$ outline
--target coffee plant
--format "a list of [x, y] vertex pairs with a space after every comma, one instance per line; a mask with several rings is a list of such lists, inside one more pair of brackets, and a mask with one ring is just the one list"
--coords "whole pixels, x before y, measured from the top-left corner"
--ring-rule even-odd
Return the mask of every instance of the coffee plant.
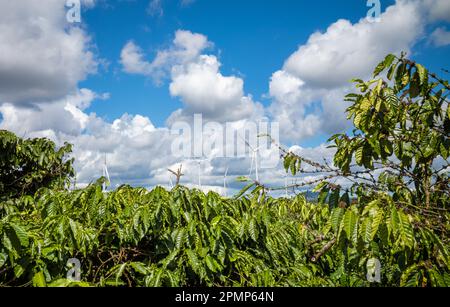
[[74, 171], [72, 165], [74, 159], [65, 159], [66, 155], [71, 152], [72, 148], [71, 144], [66, 144], [56, 151], [54, 143], [46, 139], [32, 139], [24, 140], [19, 138], [10, 132], [0, 130], [0, 200], [4, 199], [13, 198], [22, 195], [30, 195], [35, 193], [39, 188], [43, 187], [64, 188], [70, 183], [70, 179], [74, 176]]
[[[125, 185], [107, 193], [102, 190], [103, 178], [83, 189], [68, 189], [73, 174], [72, 161], [64, 157], [72, 151], [69, 144], [57, 150], [52, 142], [45, 139], [23, 140], [6, 131], [0, 133], [0, 286], [120, 286], [129, 287], [188, 286], [434, 286], [450, 286], [450, 228], [448, 168], [450, 113], [447, 98], [449, 87], [448, 82], [427, 71], [424, 67], [405, 58], [389, 55], [376, 69], [372, 81], [355, 80], [360, 93], [346, 96], [350, 104], [348, 114], [355, 127], [351, 134], [334, 135], [329, 142], [337, 149], [333, 164], [315, 162], [283, 149], [284, 167], [294, 176], [313, 172], [318, 179], [297, 184], [291, 188], [314, 187], [319, 196], [316, 202], [308, 202], [302, 193], [290, 198], [270, 197], [268, 191], [281, 189], [267, 186], [260, 182], [251, 182], [234, 198], [226, 198], [212, 192], [205, 193], [178, 185], [170, 191], [157, 187], [150, 191]], [[74, 258], [80, 262], [79, 281], [69, 274], [73, 268], [69, 265]], [[379, 263], [379, 281], [369, 278]]]

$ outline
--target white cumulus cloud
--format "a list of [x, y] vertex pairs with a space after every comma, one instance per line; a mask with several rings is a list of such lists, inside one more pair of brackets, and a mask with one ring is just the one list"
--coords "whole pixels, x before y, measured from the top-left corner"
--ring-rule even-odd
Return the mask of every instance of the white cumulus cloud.
[[75, 91], [79, 81], [85, 79], [87, 75], [96, 71], [97, 63], [96, 59], [90, 48], [91, 43], [88, 35], [81, 28], [71, 26], [67, 23], [64, 2], [59, 0], [47, 0], [43, 1], [0, 1], [0, 10], [2, 14], [0, 21], [0, 103], [25, 104], [46, 101], [54, 101], [63, 97], [70, 91]]
[[429, 41], [432, 44], [437, 47], [445, 46], [450, 44], [450, 31], [448, 31], [443, 27], [438, 27], [438, 28], [434, 30], [430, 36]]
[[[389, 53], [411, 52], [416, 42], [424, 38], [426, 24], [448, 19], [450, 5], [448, 0], [397, 0], [395, 4], [387, 8], [380, 17], [379, 22], [372, 22], [365, 17], [355, 23], [342, 19], [332, 24], [324, 32], [318, 31], [312, 34], [305, 44], [300, 45], [296, 51], [287, 58], [281, 70], [274, 73], [270, 81], [269, 92], [274, 101], [269, 109], [274, 119], [280, 122], [282, 134], [285, 140], [299, 142], [311, 136], [323, 133], [327, 134], [345, 131], [349, 126], [345, 116], [345, 111], [348, 105], [344, 100], [344, 95], [353, 90], [349, 81], [354, 78], [369, 78], [375, 66]], [[445, 44], [447, 32], [438, 29], [431, 38], [435, 44]]]
[[174, 112], [168, 120], [169, 124], [179, 120], [187, 120], [196, 113], [201, 113], [206, 119], [222, 121], [233, 121], [253, 117], [261, 116], [264, 112], [262, 105], [253, 101], [252, 96], [244, 94], [244, 79], [234, 76], [224, 76], [220, 71], [221, 64], [218, 58], [213, 55], [202, 54], [203, 51], [213, 45], [204, 35], [183, 30], [177, 30], [170, 48], [158, 51], [153, 61], [146, 60], [142, 49], [133, 42], [128, 42], [121, 51], [121, 63], [125, 72], [132, 74], [137, 74], [152, 77], [159, 81], [168, 74], [170, 75], [170, 94], [175, 97], [179, 97], [184, 104], [184, 108]]

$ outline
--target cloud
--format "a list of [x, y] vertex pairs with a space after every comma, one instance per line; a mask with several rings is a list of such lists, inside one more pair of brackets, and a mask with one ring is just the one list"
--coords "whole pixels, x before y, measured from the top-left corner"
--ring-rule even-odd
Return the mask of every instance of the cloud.
[[95, 5], [100, 1], [98, 0], [82, 0], [81, 3], [82, 7], [88, 8], [89, 9], [95, 7]]
[[[38, 3], [13, 2], [1, 1], [0, 8], [1, 12], [8, 12], [0, 21], [0, 42], [2, 46], [0, 57], [0, 129], [7, 129], [25, 138], [44, 137], [52, 139], [60, 146], [65, 142], [74, 144], [75, 167], [77, 172], [77, 185], [83, 186], [102, 176], [102, 165], [106, 154], [113, 185], [128, 183], [150, 187], [160, 184], [167, 185], [169, 176], [167, 168], [183, 164], [187, 170], [182, 182], [195, 188], [198, 180], [198, 165], [190, 159], [175, 157], [170, 150], [174, 137], [166, 127], [155, 127], [149, 118], [138, 114], [134, 115], [125, 114], [109, 122], [88, 110], [95, 101], [108, 99], [110, 94], [99, 94], [87, 88], [78, 89], [78, 83], [96, 70], [98, 61], [91, 50], [91, 40], [83, 28], [74, 27], [66, 22], [64, 1], [49, 0]], [[180, 111], [184, 117], [195, 111], [205, 111], [211, 118], [236, 119], [249, 116], [256, 109], [263, 113], [263, 107], [253, 102], [251, 96], [244, 94], [242, 79], [234, 76], [224, 76], [220, 71], [220, 62], [216, 56], [201, 54], [213, 45], [204, 35], [188, 31], [178, 30], [170, 47], [159, 51], [152, 61], [147, 61], [143, 50], [131, 41], [122, 49], [121, 60], [125, 72], [139, 74], [159, 80], [169, 79], [172, 83], [172, 93], [183, 101], [186, 108]], [[220, 190], [223, 182], [222, 164], [213, 159], [202, 164], [202, 176], [206, 184], [203, 188]], [[250, 160], [238, 158], [232, 165], [246, 173]], [[180, 82], [184, 81], [193, 84], [202, 80], [208, 83], [191, 91]], [[84, 8], [93, 8], [98, 1], [86, 0], [81, 3]], [[234, 182], [230, 171], [229, 186], [237, 190], [240, 186]], [[206, 137], [214, 139], [214, 133]]]
[[300, 79], [286, 71], [281, 70], [274, 73], [271, 79], [269, 91], [275, 102], [267, 109], [272, 116], [274, 121], [280, 123], [282, 140], [298, 140], [313, 136], [316, 134], [321, 125], [321, 121], [320, 117], [314, 114], [306, 114], [306, 110], [312, 103], [317, 93], [304, 87], [305, 83]]
[[158, 51], [156, 56], [152, 62], [146, 60], [142, 49], [132, 42], [128, 42], [121, 51], [121, 62], [124, 72], [151, 77], [159, 81], [170, 74], [170, 94], [175, 97], [179, 97], [186, 108], [175, 111], [168, 120], [169, 124], [179, 120], [186, 120], [195, 113], [202, 113], [206, 119], [222, 121], [232, 121], [262, 115], [264, 112], [261, 104], [253, 102], [252, 97], [244, 94], [244, 80], [235, 76], [224, 76], [220, 71], [221, 64], [216, 56], [203, 54], [202, 52], [213, 45], [204, 35], [182, 30], [177, 30], [170, 48]]
[[447, 31], [446, 28], [442, 27], [438, 27], [438, 28], [434, 30], [430, 36], [429, 41], [431, 44], [437, 47], [445, 46], [450, 44], [450, 31]]
[[0, 1], [0, 10], [4, 15], [0, 20], [0, 43], [1, 47], [0, 58], [0, 103], [8, 103], [26, 105], [37, 102], [54, 101], [63, 97], [69, 92], [76, 90], [78, 82], [86, 78], [88, 74], [95, 73], [97, 66], [97, 61], [91, 49], [91, 42], [89, 37], [81, 28], [69, 26], [65, 18], [65, 12], [64, 1], [56, 0], [48, 0], [46, 1]]
[[197, 0], [181, 0], [181, 5], [182, 7], [186, 7], [191, 5]]
[[32, 108], [25, 108], [11, 104], [6, 104], [0, 105], [0, 109], [3, 119], [0, 123], [0, 128], [12, 130], [24, 137], [33, 136], [41, 132], [49, 130], [60, 132], [67, 135], [77, 135], [85, 129], [89, 120], [89, 116], [82, 111], [89, 107], [92, 101], [96, 99], [105, 99], [108, 95], [99, 95], [88, 89], [82, 89], [60, 100], [41, 104]]
[[[94, 101], [108, 98], [107, 94], [98, 94], [88, 89], [77, 89], [77, 83], [95, 70], [97, 61], [91, 51], [89, 37], [82, 29], [68, 27], [64, 19], [63, 7], [56, 5], [57, 10], [49, 9], [49, 3], [56, 4], [56, 0], [40, 5], [16, 3], [0, 3], [0, 10], [13, 12], [14, 16], [6, 14], [0, 22], [0, 41], [5, 48], [0, 53], [0, 98], [0, 129], [9, 129], [24, 137], [47, 136], [61, 145], [65, 140], [74, 144], [78, 185], [85, 185], [101, 176], [105, 154], [114, 186], [125, 183], [150, 187], [157, 185], [168, 185], [170, 176], [166, 168], [175, 168], [182, 164], [186, 175], [182, 179], [182, 183], [195, 188], [200, 174], [204, 190], [222, 190], [225, 171], [228, 167], [228, 195], [242, 186], [233, 179], [240, 175], [248, 175], [251, 161], [250, 157], [222, 158], [213, 155], [199, 166], [193, 159], [175, 157], [171, 150], [174, 137], [167, 128], [154, 126], [150, 118], [137, 114], [125, 114], [109, 122], [88, 111]], [[283, 67], [272, 75], [269, 92], [273, 100], [272, 105], [266, 109], [244, 91], [244, 79], [235, 75], [225, 75], [221, 70], [220, 57], [206, 52], [213, 45], [205, 35], [182, 30], [177, 31], [170, 46], [157, 52], [153, 59], [149, 60], [144, 49], [131, 40], [122, 49], [120, 59], [124, 72], [152, 78], [158, 83], [168, 81], [170, 94], [183, 102], [183, 108], [174, 112], [167, 121], [168, 125], [178, 120], [189, 121], [194, 113], [202, 113], [206, 121], [231, 121], [235, 130], [239, 130], [250, 119], [258, 120], [268, 113], [281, 124], [281, 134], [286, 141], [295, 142], [325, 132], [341, 131], [347, 127], [344, 112], [346, 106], [342, 98], [350, 89], [347, 80], [354, 77], [369, 77], [375, 63], [388, 53], [411, 49], [424, 32], [424, 24], [445, 20], [446, 2], [435, 0], [410, 1], [402, 0], [386, 10], [379, 23], [369, 23], [365, 18], [354, 24], [341, 19], [322, 32], [316, 32], [287, 59]], [[261, 181], [270, 186], [284, 186], [285, 173], [279, 165], [276, 169], [260, 169]], [[334, 150], [321, 145], [314, 148], [294, 147], [290, 149], [318, 161], [325, 157], [330, 162]], [[9, 90], [2, 81], [9, 82], [11, 75], [15, 88]], [[423, 9], [433, 1], [439, 10]], [[19, 15], [24, 12], [23, 28], [19, 27]], [[33, 102], [40, 102], [32, 108], [22, 108]], [[218, 135], [211, 133], [205, 139], [213, 139]], [[304, 175], [304, 180], [313, 178]], [[16, 6], [11, 11], [8, 6]]]
[[[148, 5], [147, 8], [147, 13], [152, 16], [155, 17], [161, 17], [164, 15], [163, 0], [151, 0]], [[187, 7], [194, 3], [196, 1], [194, 0], [180, 0], [180, 3], [181, 7]]]
[[14, 132], [21, 137], [46, 137], [52, 139], [59, 146], [66, 142], [74, 144], [74, 152], [72, 156], [76, 157], [77, 183], [84, 185], [100, 177], [105, 154], [107, 155], [108, 165], [115, 184], [131, 183], [133, 184], [150, 185], [152, 170], [165, 167], [178, 160], [170, 154], [172, 137], [168, 129], [154, 127], [149, 118], [139, 115], [133, 115], [125, 114], [111, 123], [107, 122], [93, 113], [87, 114], [84, 109], [97, 99], [104, 99], [105, 95], [99, 95], [87, 89], [82, 89], [75, 94], [59, 101], [45, 104], [38, 108], [21, 110], [19, 106], [8, 104], [0, 105], [0, 113], [3, 119], [0, 123], [0, 129], [6, 129]]
[[[332, 24], [323, 32], [318, 31], [312, 34], [305, 44], [299, 46], [297, 50], [287, 58], [281, 70], [274, 73], [270, 81], [269, 92], [273, 100], [269, 110], [274, 119], [280, 122], [282, 134], [285, 141], [301, 141], [309, 137], [323, 133], [327, 134], [345, 131], [350, 126], [344, 114], [348, 104], [343, 97], [352, 90], [349, 80], [353, 78], [370, 78], [373, 68], [389, 53], [411, 52], [412, 47], [422, 38], [427, 24], [441, 20], [447, 15], [440, 13], [448, 11], [449, 2], [441, 0], [423, 0], [419, 1], [399, 0], [387, 9], [380, 17], [380, 22], [371, 22], [366, 17], [353, 24], [347, 20], [341, 19]], [[436, 42], [445, 43], [445, 34], [441, 29], [434, 36]]]
[[164, 11], [162, 7], [162, 1], [160, 0], [151, 0], [147, 8], [147, 13], [152, 16], [156, 16], [160, 17], [164, 15]]
[[223, 121], [232, 121], [251, 117], [255, 112], [260, 113], [263, 107], [255, 104], [250, 96], [244, 96], [244, 84], [243, 80], [234, 76], [224, 76], [219, 71], [220, 64], [217, 58], [213, 56], [202, 55], [194, 62], [184, 65], [175, 66], [172, 70], [172, 81], [170, 85], [170, 92], [172, 96], [180, 97], [186, 108], [182, 113], [186, 116], [201, 113], [205, 118]]
[[152, 64], [144, 60], [144, 55], [141, 48], [131, 41], [129, 41], [123, 48], [121, 52], [121, 59], [120, 61], [123, 67], [123, 71], [130, 74], [151, 75], [152, 71]]
[[423, 0], [419, 3], [422, 5], [422, 9], [427, 18], [427, 19], [429, 23], [441, 21], [445, 21], [450, 22], [450, 1], [446, 0]]
[[141, 48], [131, 41], [126, 44], [122, 50], [120, 61], [123, 67], [123, 71], [132, 74], [145, 75], [143, 76], [152, 77], [155, 81], [160, 82], [169, 76], [171, 68], [176, 65], [187, 63], [194, 60], [200, 55], [202, 51], [212, 46], [212, 43], [208, 41], [207, 37], [201, 34], [193, 33], [189, 31], [181, 30], [175, 31], [175, 36], [171, 46], [167, 49], [157, 51], [156, 56], [152, 62], [147, 61]]
[[[39, 3], [41, 5], [1, 2], [0, 9], [10, 12], [0, 22], [0, 41], [4, 47], [0, 53], [0, 115], [0, 129], [7, 129], [27, 138], [46, 137], [55, 141], [59, 147], [65, 142], [74, 144], [75, 167], [77, 171], [77, 183], [80, 187], [102, 176], [102, 164], [106, 155], [113, 185], [127, 183], [149, 187], [159, 184], [167, 185], [169, 176], [166, 168], [181, 164], [186, 165], [188, 172], [183, 180], [186, 185], [195, 186], [198, 180], [198, 173], [194, 167], [195, 163], [188, 159], [175, 157], [170, 150], [174, 138], [169, 129], [155, 127], [147, 116], [126, 114], [109, 122], [87, 111], [94, 101], [109, 99], [109, 94], [99, 94], [87, 88], [78, 89], [77, 84], [90, 73], [96, 72], [97, 60], [89, 49], [91, 43], [87, 34], [80, 28], [72, 27], [66, 23], [64, 7], [58, 0]], [[131, 41], [122, 49], [121, 60], [125, 71], [158, 79], [170, 78], [173, 82], [173, 94], [184, 101], [187, 109], [210, 112], [212, 117], [237, 118], [249, 115], [256, 105], [249, 96], [243, 94], [243, 80], [233, 76], [224, 76], [219, 72], [220, 64], [216, 56], [202, 55], [203, 51], [213, 45], [204, 35], [178, 30], [169, 48], [159, 51], [152, 62], [147, 61], [143, 50]], [[207, 189], [220, 189], [222, 175], [218, 175], [211, 160], [204, 163], [204, 182], [210, 182]], [[195, 82], [196, 76], [206, 79], [213, 90], [209, 96], [206, 88], [201, 88], [196, 92], [190, 92], [179, 83], [184, 77], [187, 82]], [[198, 103], [203, 98], [219, 107], [223, 115], [213, 112], [209, 105]], [[91, 8], [95, 1], [83, 3]], [[246, 169], [248, 161], [244, 161], [243, 169]]]
[[299, 78], [310, 86], [321, 88], [333, 88], [347, 84], [350, 79], [359, 76], [366, 76], [371, 69], [388, 53], [393, 52], [409, 51], [412, 44], [416, 41], [423, 31], [423, 22], [418, 6], [411, 3], [399, 2], [395, 5], [390, 7], [381, 15], [381, 22], [371, 22], [366, 19], [362, 19], [358, 23], [354, 24], [347, 20], [342, 19], [334, 23], [323, 33], [317, 32], [311, 35], [305, 45], [300, 46], [298, 50], [288, 58], [284, 65], [283, 69]]
[[[130, 184], [149, 188], [159, 185], [169, 187], [170, 175], [167, 168], [175, 169], [182, 164], [184, 175], [181, 184], [191, 187], [198, 187], [199, 171], [202, 183], [202, 189], [223, 192], [223, 178], [226, 167], [230, 169], [228, 177], [229, 195], [237, 191], [243, 185], [236, 182], [235, 178], [240, 175], [247, 175], [250, 168], [250, 161], [249, 157], [226, 158], [216, 157], [212, 155], [199, 166], [198, 162], [188, 157], [176, 157], [172, 152], [172, 143], [175, 137], [169, 129], [155, 127], [149, 118], [141, 115], [135, 115], [125, 114], [111, 122], [106, 121], [95, 114], [86, 112], [86, 108], [97, 99], [103, 99], [108, 96], [97, 94], [87, 89], [82, 89], [75, 94], [59, 101], [45, 104], [40, 108], [21, 110], [19, 106], [8, 104], [0, 106], [0, 113], [3, 119], [0, 123], [0, 129], [7, 129], [23, 137], [46, 137], [54, 141], [59, 146], [66, 142], [74, 144], [75, 167], [77, 175], [76, 181], [78, 186], [82, 187], [102, 176], [102, 167], [106, 156], [107, 164], [111, 178], [113, 188], [122, 184]], [[260, 169], [261, 176], [270, 180], [273, 169]], [[232, 128], [238, 130], [244, 122], [235, 122]], [[215, 138], [214, 132], [205, 134], [205, 138]], [[231, 147], [235, 144], [226, 144]]]

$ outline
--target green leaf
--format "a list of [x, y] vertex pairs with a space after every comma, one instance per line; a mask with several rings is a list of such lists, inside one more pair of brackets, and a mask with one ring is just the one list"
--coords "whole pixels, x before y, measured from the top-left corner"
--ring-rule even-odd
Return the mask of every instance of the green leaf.
[[187, 249], [185, 252], [188, 257], [189, 263], [194, 272], [199, 273], [201, 272], [201, 268], [202, 266], [200, 261], [194, 251], [190, 249]]
[[292, 175], [295, 176], [297, 174], [298, 168], [300, 164], [298, 162], [300, 161], [295, 157], [290, 163], [290, 170]]
[[414, 244], [414, 235], [412, 226], [409, 220], [407, 215], [401, 211], [398, 211], [399, 227], [400, 244], [401, 244], [410, 248], [413, 248]]
[[72, 282], [72, 281], [68, 279], [62, 278], [63, 279], [58, 279], [53, 281], [48, 284], [48, 287], [68, 287]]
[[16, 235], [19, 240], [22, 247], [28, 247], [29, 243], [28, 234], [22, 227], [16, 224], [11, 224], [12, 229], [13, 228]]
[[[126, 285], [126, 283], [122, 281], [112, 280], [110, 279], [105, 282], [106, 285], [115, 287], [124, 286]], [[69, 283], [69, 284], [70, 285], [72, 282]]]
[[396, 64], [391, 66], [388, 71], [387, 76], [388, 80], [392, 80], [393, 77], [397, 67], [398, 63], [398, 61]]
[[14, 266], [14, 274], [16, 278], [19, 278], [26, 272], [26, 268], [28, 264], [28, 262], [22, 261], [20, 262]]
[[397, 234], [399, 230], [399, 218], [397, 209], [393, 206], [391, 209], [391, 211], [389, 219], [389, 226], [393, 234]]
[[372, 223], [371, 228], [370, 240], [374, 240], [380, 226], [384, 219], [384, 212], [380, 209], [377, 207], [376, 207], [371, 210]]
[[283, 162], [284, 162], [284, 169], [285, 169], [287, 173], [291, 164], [292, 158], [293, 160], [293, 155], [289, 154], [287, 155], [286, 155]]
[[403, 84], [403, 78], [406, 72], [407, 73], [408, 73], [406, 69], [407, 67], [406, 63], [402, 62], [398, 67], [395, 74], [395, 82], [397, 86], [400, 90], [401, 89], [404, 87]]
[[364, 146], [359, 146], [355, 153], [355, 155], [356, 163], [361, 166], [363, 164], [364, 152]]
[[340, 189], [338, 187], [331, 192], [329, 199], [329, 206], [332, 207], [336, 207], [338, 205], [340, 193]]
[[343, 229], [347, 235], [347, 239], [354, 242], [356, 241], [357, 229], [357, 217], [355, 213], [351, 210], [350, 209], [346, 211], [343, 221]]
[[336, 208], [334, 208], [331, 214], [330, 220], [333, 231], [337, 233], [339, 229], [341, 222], [344, 216], [345, 210], [345, 209], [338, 207]]
[[449, 151], [448, 151], [443, 143], [441, 143], [439, 147], [441, 156], [445, 159], [447, 159], [449, 156]]
[[176, 234], [175, 243], [176, 250], [177, 249], [181, 249], [183, 244], [187, 239], [187, 234], [185, 230], [186, 229], [179, 229]]
[[317, 185], [317, 186], [311, 191], [315, 193], [321, 191], [328, 183], [324, 181], [323, 181]]
[[323, 204], [324, 204], [329, 194], [329, 188], [323, 188], [319, 194], [318, 199], [318, 203]]
[[40, 272], [38, 272], [33, 276], [32, 281], [34, 287], [46, 287], [46, 282], [44, 274], [41, 270]]
[[371, 236], [372, 228], [372, 224], [370, 219], [366, 218], [367, 219], [364, 219], [361, 225], [361, 227], [360, 232], [364, 242], [369, 243], [372, 241]]
[[420, 85], [422, 86], [428, 83], [428, 71], [420, 64], [416, 63], [415, 66], [417, 69], [418, 75], [419, 73]]
[[384, 70], [388, 67], [390, 67], [396, 57], [394, 56], [396, 55], [390, 54], [386, 56], [386, 57], [382, 62], [378, 64], [374, 72], [373, 76], [374, 78], [376, 77]]
[[135, 271], [141, 274], [145, 275], [149, 273], [149, 271], [145, 265], [144, 263], [138, 262], [131, 262], [130, 265]]
[[254, 219], [251, 219], [249, 223], [249, 232], [252, 239], [252, 240], [256, 242], [258, 240], [259, 232]]
[[219, 222], [220, 222], [222, 218], [219, 214], [218, 216], [214, 217], [210, 224], [211, 224], [212, 229], [213, 228], [216, 227]]
[[415, 287], [419, 286], [419, 275], [418, 266], [417, 264], [413, 264], [413, 265], [409, 267], [405, 270], [401, 276], [400, 285], [402, 287]]
[[0, 268], [2, 268], [5, 264], [8, 258], [8, 255], [5, 253], [0, 253]]
[[205, 259], [205, 262], [207, 266], [212, 272], [216, 272], [220, 271], [222, 267], [221, 266], [214, 258], [209, 255], [207, 255]]
[[361, 122], [363, 118], [363, 113], [357, 113], [357, 114], [354, 119], [354, 123], [355, 127], [359, 128], [360, 126], [361, 128]]
[[13, 245], [10, 238], [9, 237], [5, 231], [3, 234], [3, 238], [2, 243], [4, 247], [5, 247], [7, 251], [14, 253], [15, 251], [13, 247]]
[[127, 263], [123, 263], [123, 264], [118, 265], [118, 268], [115, 275], [115, 279], [116, 283], [119, 282], [119, 281], [122, 276], [125, 269], [127, 265]]
[[251, 180], [252, 179], [247, 178], [249, 177], [244, 176], [240, 176], [236, 178], [236, 181], [239, 182], [247, 182]]
[[251, 188], [256, 185], [255, 183], [251, 183], [249, 184], [242, 189], [234, 198], [237, 199], [241, 197], [243, 195]]

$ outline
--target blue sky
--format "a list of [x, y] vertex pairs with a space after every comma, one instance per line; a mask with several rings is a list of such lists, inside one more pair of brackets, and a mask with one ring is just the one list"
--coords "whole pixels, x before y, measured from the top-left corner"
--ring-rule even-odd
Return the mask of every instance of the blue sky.
[[[107, 5], [101, 3], [97, 8], [83, 13], [83, 20], [93, 38], [101, 56], [110, 63], [109, 69], [91, 77], [80, 85], [100, 91], [111, 93], [111, 98], [107, 103], [101, 102], [94, 103], [90, 110], [111, 119], [119, 116], [125, 112], [149, 116], [156, 125], [162, 126], [167, 118], [173, 111], [181, 106], [179, 99], [170, 97], [167, 82], [160, 86], [142, 77], [123, 74], [119, 62], [120, 52], [126, 42], [132, 39], [145, 50], [150, 58], [154, 56], [156, 51], [170, 44], [176, 30], [183, 29], [206, 35], [216, 45], [209, 51], [219, 55], [222, 63], [222, 70], [225, 75], [236, 74], [243, 76], [245, 83], [245, 91], [252, 94], [259, 101], [267, 105], [271, 102], [263, 96], [268, 93], [268, 81], [273, 73], [280, 68], [287, 57], [295, 51], [300, 44], [305, 43], [310, 35], [317, 30], [323, 31], [336, 20], [343, 18], [356, 22], [361, 18], [366, 16], [368, 8], [365, 2], [360, 0], [340, 1], [301, 1], [297, 0], [263, 1], [250, 0], [246, 1], [218, 1], [198, 0], [186, 6], [181, 5], [179, 1], [171, 0], [161, 1], [163, 15], [152, 15], [148, 13], [149, 0], [138, 0], [134, 1], [108, 1]], [[384, 8], [395, 1], [381, 1]]]
[[[205, 35], [215, 44], [209, 51], [220, 57], [223, 75], [236, 74], [242, 77], [245, 82], [244, 91], [266, 106], [272, 102], [267, 96], [270, 77], [298, 47], [306, 42], [311, 34], [316, 31], [325, 31], [329, 25], [339, 19], [347, 19], [354, 23], [366, 16], [369, 8], [365, 1], [358, 0], [340, 1], [311, 1], [297, 0], [263, 1], [250, 0], [246, 1], [219, 1], [197, 0], [185, 5], [176, 0], [161, 0], [160, 11], [150, 13], [148, 0], [116, 1], [100, 2], [96, 8], [83, 12], [83, 23], [92, 37], [100, 55], [109, 65], [99, 73], [89, 77], [86, 81], [80, 82], [80, 86], [94, 89], [99, 92], [108, 92], [112, 97], [106, 102], [94, 102], [89, 110], [109, 120], [119, 117], [122, 113], [141, 114], [149, 117], [156, 126], [164, 126], [166, 120], [172, 112], [182, 106], [180, 99], [169, 95], [168, 82], [157, 85], [146, 77], [123, 74], [118, 60], [124, 44], [131, 39], [141, 46], [151, 59], [158, 50], [170, 44], [176, 30], [182, 29]], [[450, 46], [437, 48], [431, 47], [425, 42], [419, 43], [414, 51], [414, 58], [436, 70], [450, 66], [449, 54]], [[324, 134], [304, 140], [303, 146], [316, 145], [326, 138]], [[396, 2], [393, 0], [382, 0], [381, 5], [382, 10]]]
[[[220, 191], [226, 167], [234, 175], [248, 175], [251, 159], [228, 159], [211, 158], [199, 167], [195, 161], [174, 156], [171, 146], [173, 138], [168, 129], [173, 122], [190, 121], [196, 113], [203, 114], [205, 120], [237, 126], [266, 118], [280, 124], [280, 141], [303, 155], [320, 160], [333, 158], [333, 151], [326, 148], [325, 142], [330, 134], [348, 131], [352, 123], [346, 120], [344, 96], [354, 90], [348, 82], [352, 77], [369, 78], [374, 67], [386, 54], [407, 51], [412, 59], [424, 64], [432, 71], [449, 78], [441, 69], [450, 69], [450, 0], [380, 0], [381, 9], [378, 23], [366, 18], [369, 8], [364, 0], [331, 1], [279, 0], [81, 0], [81, 23], [67, 22], [65, 0], [47, 0], [28, 2], [0, 0], [0, 11], [8, 13], [0, 22], [0, 127], [27, 137], [47, 137], [60, 144], [66, 141], [73, 143], [78, 183], [87, 184], [100, 176], [105, 154], [114, 184], [127, 183], [146, 186], [167, 185], [168, 179], [167, 169], [183, 164], [186, 170], [185, 184], [195, 186], [200, 172], [206, 187]], [[263, 180], [271, 185], [284, 184], [284, 171], [279, 167], [260, 171]]]

